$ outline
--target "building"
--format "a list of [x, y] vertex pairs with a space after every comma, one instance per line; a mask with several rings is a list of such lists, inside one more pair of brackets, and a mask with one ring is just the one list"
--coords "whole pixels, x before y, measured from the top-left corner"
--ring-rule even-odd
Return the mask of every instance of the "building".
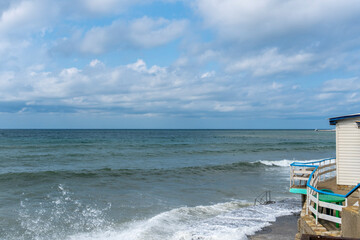
[[329, 119], [330, 125], [336, 125], [336, 173], [337, 177], [336, 179], [338, 185], [348, 185], [352, 186], [357, 185], [360, 181], [360, 113], [356, 114], [348, 115], [343, 116], [335, 117]]

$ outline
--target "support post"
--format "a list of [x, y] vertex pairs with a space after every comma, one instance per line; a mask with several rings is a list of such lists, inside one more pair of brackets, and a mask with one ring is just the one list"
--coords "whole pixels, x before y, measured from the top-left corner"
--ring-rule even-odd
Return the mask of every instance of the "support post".
[[301, 194], [301, 207], [304, 207], [304, 204], [306, 204], [306, 199], [307, 195], [303, 194]]
[[306, 201], [307, 201], [306, 205], [307, 203], [306, 208], [306, 215], [308, 215], [308, 211], [310, 210], [308, 210], [310, 202], [309, 195], [309, 190], [307, 186], [307, 198]]
[[360, 187], [358, 190], [358, 198], [359, 196], [358, 202], [359, 206], [358, 211], [360, 215]]
[[317, 200], [316, 205], [316, 225], [318, 225], [318, 221], [319, 209], [319, 193], [316, 193], [316, 202]]
[[271, 201], [271, 192], [269, 190], [269, 201]]

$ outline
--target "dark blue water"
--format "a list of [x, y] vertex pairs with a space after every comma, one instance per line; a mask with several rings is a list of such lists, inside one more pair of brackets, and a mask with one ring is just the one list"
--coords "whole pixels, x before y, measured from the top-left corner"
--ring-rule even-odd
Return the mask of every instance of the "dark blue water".
[[[185, 239], [246, 239], [246, 234], [250, 234], [274, 220], [276, 216], [288, 214], [299, 209], [298, 202], [290, 199], [297, 197], [288, 194], [289, 174], [288, 164], [293, 160], [311, 160], [335, 156], [335, 134], [331, 132], [318, 132], [302, 130], [0, 130], [0, 239]], [[281, 201], [271, 206], [250, 207], [254, 198], [265, 190], [271, 190], [274, 198]]]

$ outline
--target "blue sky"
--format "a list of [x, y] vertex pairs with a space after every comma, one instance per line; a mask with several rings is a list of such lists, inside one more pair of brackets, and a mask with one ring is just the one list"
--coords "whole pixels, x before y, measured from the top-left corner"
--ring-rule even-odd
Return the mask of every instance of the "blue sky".
[[294, 0], [290, 1], [276, 0], [234, 1], [226, 0], [161, 0], [63, 0], [2, 0], [0, 6], [0, 128], [329, 128], [327, 118], [347, 114], [360, 112], [360, 5], [357, 1], [317, 0], [312, 1]]

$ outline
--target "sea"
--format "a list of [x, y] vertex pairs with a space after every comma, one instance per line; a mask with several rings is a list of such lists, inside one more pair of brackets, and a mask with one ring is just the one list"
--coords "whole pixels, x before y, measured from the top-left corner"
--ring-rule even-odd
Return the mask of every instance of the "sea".
[[[13, 240], [88, 240], [98, 239], [121, 240], [243, 240], [275, 221], [277, 217], [292, 214], [300, 210], [300, 196], [289, 193], [289, 164], [294, 161], [311, 161], [335, 156], [335, 132], [318, 132], [311, 130], [0, 130], [0, 239]], [[271, 191], [271, 198], [276, 202], [268, 205], [254, 205], [254, 199], [265, 191]]]

